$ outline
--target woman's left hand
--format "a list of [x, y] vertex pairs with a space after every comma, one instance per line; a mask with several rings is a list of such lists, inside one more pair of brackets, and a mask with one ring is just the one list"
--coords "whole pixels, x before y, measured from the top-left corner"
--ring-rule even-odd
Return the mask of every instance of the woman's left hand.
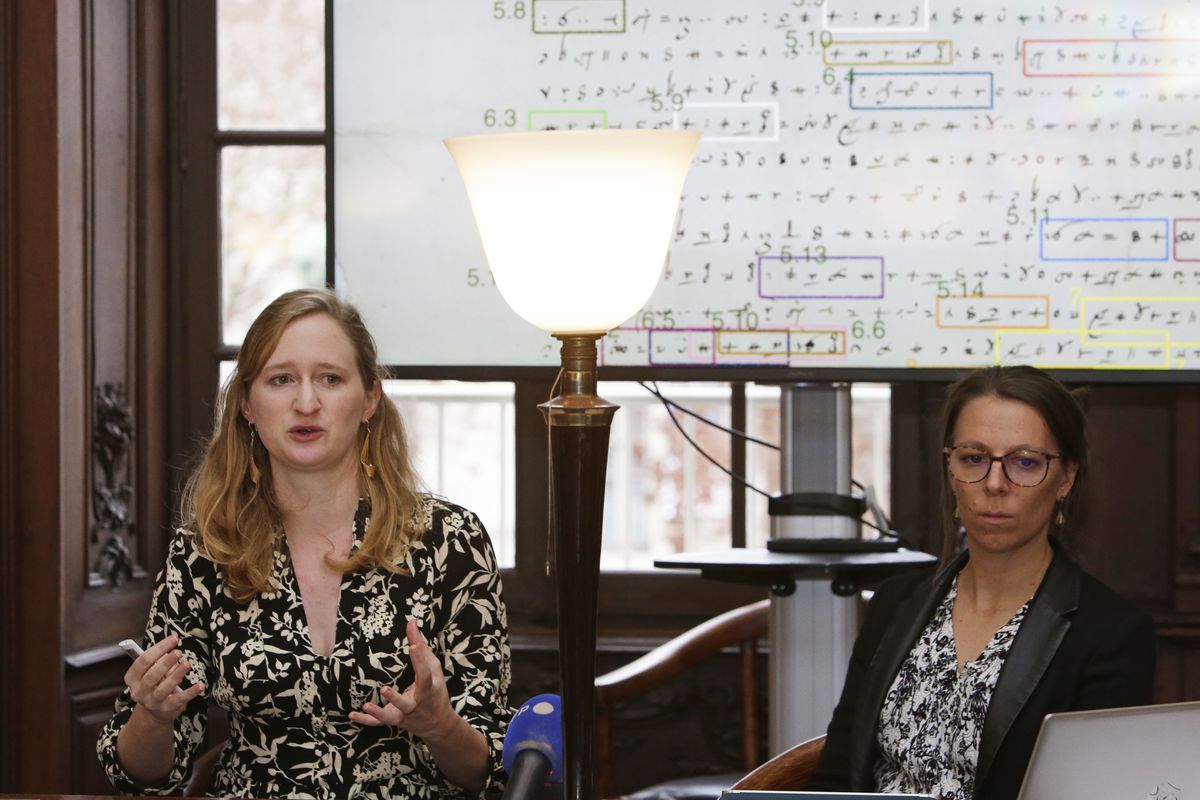
[[435, 741], [451, 732], [459, 718], [451, 706], [440, 662], [424, 640], [414, 619], [407, 621], [406, 634], [409, 645], [409, 655], [414, 675], [412, 684], [402, 693], [391, 687], [381, 688], [381, 695], [387, 704], [381, 707], [373, 703], [364, 704], [362, 712], [350, 712], [351, 721], [370, 726], [388, 725], [404, 729], [428, 741]]

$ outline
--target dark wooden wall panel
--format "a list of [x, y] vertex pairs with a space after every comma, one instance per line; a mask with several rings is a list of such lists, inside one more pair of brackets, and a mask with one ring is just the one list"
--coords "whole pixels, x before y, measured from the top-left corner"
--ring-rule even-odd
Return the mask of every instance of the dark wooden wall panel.
[[1170, 579], [1172, 562], [1173, 428], [1172, 387], [1131, 386], [1108, 386], [1093, 389], [1085, 400], [1091, 429], [1092, 469], [1084, 506], [1085, 516], [1082, 525], [1071, 542], [1082, 566], [1116, 591], [1150, 609], [1161, 609], [1170, 603]]
[[[12, 200], [15, 196], [15, 120], [14, 115], [16, 10], [14, 0], [0, 0], [0, 609], [7, 610], [0, 615], [0, 724], [15, 720], [20, 689], [18, 675], [17, 650], [19, 639], [18, 615], [20, 568], [16, 543], [18, 523], [17, 508], [17, 474], [19, 466], [15, 445], [17, 420], [16, 311], [16, 286], [17, 252], [15, 244], [16, 216]], [[0, 788], [15, 784], [17, 753], [16, 736], [0, 736]]]
[[17, 502], [16, 527], [6, 533], [14, 538], [19, 569], [16, 612], [18, 652], [15, 675], [21, 689], [12, 718], [4, 721], [4, 730], [22, 732], [17, 739], [16, 787], [58, 791], [66, 790], [66, 710], [62, 684], [62, 534], [60, 513], [64, 500], [61, 481], [63, 438], [60, 410], [64, 388], [58, 360], [62, 349], [59, 295], [67, 270], [61, 269], [60, 232], [71, 216], [60, 207], [60, 147], [69, 148], [72, 142], [60, 140], [59, 105], [58, 41], [78, 39], [69, 19], [59, 19], [58, 4], [17, 2], [13, 13], [14, 49], [9, 65], [14, 77], [12, 162], [13, 177], [6, 203], [14, 202], [14, 259], [11, 265], [14, 288], [15, 369], [24, 390], [17, 393], [13, 419], [14, 449], [22, 459], [15, 478]]
[[[0, 638], [0, 729], [21, 734], [0, 737], [0, 791], [40, 792], [107, 791], [95, 759], [95, 732], [109, 714], [127, 662], [114, 643], [143, 627], [151, 577], [133, 562], [160, 562], [166, 513], [164, 440], [165, 268], [165, 23], [161, 3], [150, 0], [83, 0], [75, 2], [1, 1], [4, 128], [0, 134], [0, 230], [3, 249], [0, 258], [0, 452], [0, 601], [5, 612]], [[125, 571], [109, 567], [122, 563], [120, 547], [104, 547], [115, 539], [131, 554]]]

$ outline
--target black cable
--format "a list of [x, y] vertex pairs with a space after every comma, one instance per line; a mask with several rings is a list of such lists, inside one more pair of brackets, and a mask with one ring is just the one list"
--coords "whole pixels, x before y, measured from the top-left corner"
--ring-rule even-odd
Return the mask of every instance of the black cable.
[[746, 441], [778, 451], [781, 447], [773, 443], [758, 439], [742, 431], [724, 426], [701, 415], [664, 396], [657, 387], [657, 382], [653, 388], [641, 381], [637, 381], [639, 385], [656, 397], [665, 405], [673, 407], [710, 426], [740, 438]]
[[[753, 485], [744, 477], [736, 474], [717, 461], [700, 446], [684, 429], [673, 413], [673, 407], [711, 426], [753, 442], [776, 450], [781, 449], [776, 445], [756, 439], [742, 432], [720, 425], [685, 407], [665, 397], [654, 380], [652, 387], [641, 381], [637, 381], [639, 385], [660, 400], [668, 414], [669, 418], [680, 434], [697, 452], [714, 466], [746, 488], [768, 499], [773, 498], [770, 494]], [[897, 539], [907, 544], [906, 540], [897, 532], [891, 529], [891, 523], [878, 505], [868, 500], [867, 507], [883, 521], [884, 525], [879, 525], [861, 517], [857, 518], [860, 523], [875, 530], [884, 536]], [[852, 484], [862, 490], [866, 498], [866, 488], [859, 482], [852, 479]]]
[[755, 486], [742, 476], [736, 474], [713, 458], [685, 431], [675, 416], [672, 409], [672, 403], [668, 402], [658, 389], [657, 382], [654, 382], [654, 389], [645, 388], [661, 400], [671, 421], [682, 436], [696, 451], [713, 465], [742, 485], [764, 497], [770, 499], [771, 495]]

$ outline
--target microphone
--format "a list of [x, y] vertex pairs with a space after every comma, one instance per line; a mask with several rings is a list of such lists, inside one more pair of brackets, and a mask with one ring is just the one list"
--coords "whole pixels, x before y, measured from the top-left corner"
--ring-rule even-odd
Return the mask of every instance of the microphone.
[[518, 709], [509, 724], [503, 746], [502, 765], [510, 777], [502, 800], [514, 800], [537, 797], [547, 780], [560, 783], [563, 769], [561, 699], [557, 694], [543, 694], [531, 698]]

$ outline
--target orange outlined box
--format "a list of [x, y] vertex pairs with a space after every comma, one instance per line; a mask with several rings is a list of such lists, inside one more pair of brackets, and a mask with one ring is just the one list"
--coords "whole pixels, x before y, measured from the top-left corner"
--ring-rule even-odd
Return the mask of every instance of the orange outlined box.
[[818, 358], [836, 356], [845, 356], [847, 352], [847, 332], [845, 328], [829, 328], [827, 329], [792, 329], [788, 331], [788, 350], [791, 357]]
[[[938, 328], [946, 330], [974, 330], [1003, 328], [1009, 330], [1036, 330], [1049, 328], [1050, 295], [986, 295], [959, 295], [937, 296], [935, 306], [935, 321]], [[944, 321], [944, 316], [948, 317], [952, 314], [959, 319], [975, 320], [965, 324], [949, 324]], [[1013, 324], [1023, 317], [1041, 318], [1040, 324]], [[961, 307], [961, 313], [953, 313]]]

